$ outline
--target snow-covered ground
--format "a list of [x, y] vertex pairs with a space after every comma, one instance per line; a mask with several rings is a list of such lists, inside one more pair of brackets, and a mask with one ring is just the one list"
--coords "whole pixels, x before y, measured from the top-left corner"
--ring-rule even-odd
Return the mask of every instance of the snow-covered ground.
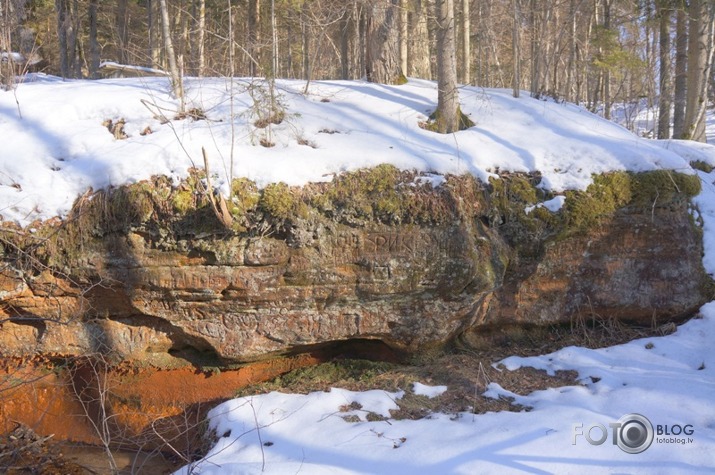
[[[715, 467], [715, 354], [712, 349], [712, 336], [715, 332], [715, 302], [702, 308], [702, 317], [689, 321], [670, 336], [638, 340], [619, 346], [597, 350], [569, 347], [549, 355], [533, 358], [508, 358], [503, 362], [509, 369], [525, 365], [549, 370], [576, 369], [585, 386], [560, 387], [518, 397], [493, 384], [487, 393], [514, 397], [517, 403], [534, 407], [531, 412], [505, 412], [481, 414], [435, 414], [423, 420], [392, 420], [369, 422], [364, 417], [370, 411], [387, 416], [401, 394], [376, 391], [357, 393], [339, 389], [302, 395], [274, 393], [232, 400], [217, 407], [209, 415], [212, 425], [222, 437], [203, 460], [184, 468], [180, 473], [211, 474], [406, 474], [553, 473], [639, 473], [644, 474], [711, 473]], [[644, 452], [631, 455], [613, 443], [613, 429], [609, 424], [630, 422], [621, 417], [639, 413], [651, 422], [654, 436], [651, 445]], [[353, 414], [362, 417], [362, 422], [346, 422], [343, 417]], [[352, 402], [361, 404], [362, 409], [343, 412]], [[599, 445], [592, 445], [586, 438], [587, 433], [595, 443], [607, 438]], [[636, 449], [646, 444], [635, 439]]]
[[[275, 97], [286, 118], [267, 129], [253, 125], [270, 102], [270, 91], [262, 81], [195, 78], [187, 81], [187, 108], [203, 111], [207, 120], [175, 119], [179, 102], [169, 96], [166, 78], [67, 81], [35, 74], [13, 91], [0, 92], [0, 216], [24, 226], [36, 220], [66, 215], [76, 197], [89, 189], [138, 181], [160, 173], [180, 180], [191, 166], [203, 167], [201, 148], [206, 148], [215, 182], [225, 189], [231, 171], [264, 184], [281, 181], [291, 184], [328, 180], [336, 173], [387, 162], [432, 173], [472, 173], [483, 179], [498, 170], [541, 171], [544, 186], [556, 192], [588, 186], [593, 172], [665, 168], [695, 174], [688, 162], [696, 159], [715, 165], [715, 147], [684, 142], [647, 140], [573, 105], [511, 96], [511, 91], [460, 88], [461, 105], [477, 126], [452, 135], [436, 135], [418, 127], [436, 105], [435, 83], [413, 80], [401, 87], [334, 81], [306, 83], [283, 80], [276, 82]], [[505, 367], [531, 366], [548, 370], [575, 369], [584, 385], [551, 389], [519, 397], [492, 383], [487, 393], [494, 397], [509, 396], [534, 410], [520, 413], [436, 414], [421, 420], [391, 420], [389, 412], [401, 394], [378, 391], [355, 393], [340, 389], [307, 395], [271, 394], [233, 400], [216, 407], [209, 415], [220, 440], [203, 460], [182, 469], [183, 473], [221, 474], [242, 473], [435, 473], [714, 473], [715, 467], [715, 355], [711, 346], [715, 335], [715, 302], [701, 308], [701, 316], [681, 326], [675, 334], [597, 350], [570, 347], [542, 357], [505, 359]], [[704, 190], [696, 200], [703, 223], [706, 269], [715, 275], [715, 173], [700, 173]], [[124, 120], [125, 139], [116, 139], [107, 126]], [[414, 391], [431, 396], [443, 390], [415, 383]], [[369, 410], [389, 418], [383, 421], [367, 421]], [[709, 117], [709, 137], [715, 140], [715, 119]], [[648, 444], [637, 436], [651, 433], [654, 439]], [[346, 422], [345, 415], [359, 416], [361, 422]]]
[[[205, 112], [207, 120], [176, 120], [180, 102], [170, 97], [167, 78], [147, 78], [65, 81], [51, 76], [33, 75], [13, 91], [0, 91], [0, 217], [26, 225], [34, 220], [66, 215], [74, 199], [88, 189], [139, 181], [157, 173], [177, 178], [186, 177], [188, 167], [203, 167], [201, 148], [206, 148], [215, 184], [225, 187], [232, 168], [234, 176], [246, 176], [262, 185], [282, 181], [292, 185], [328, 180], [335, 173], [388, 162], [400, 167], [439, 173], [473, 173], [481, 179], [498, 170], [541, 171], [544, 187], [557, 191], [588, 186], [592, 174], [610, 170], [647, 170], [661, 167], [689, 172], [690, 166], [679, 154], [633, 134], [617, 124], [601, 119], [578, 106], [528, 98], [513, 99], [510, 91], [465, 87], [460, 90], [462, 109], [477, 125], [454, 135], [438, 135], [418, 127], [436, 106], [437, 92], [433, 82], [414, 80], [399, 88], [352, 81], [311, 82], [306, 94], [304, 81], [280, 80], [274, 90], [275, 102], [285, 115], [282, 123], [261, 129], [255, 126], [256, 119], [270, 109], [271, 91], [263, 81], [240, 79], [187, 79], [187, 109]], [[118, 141], [106, 126], [111, 119], [113, 125], [123, 119], [126, 139]], [[713, 160], [711, 151], [707, 153], [705, 160]], [[275, 146], [260, 146], [261, 141]]]

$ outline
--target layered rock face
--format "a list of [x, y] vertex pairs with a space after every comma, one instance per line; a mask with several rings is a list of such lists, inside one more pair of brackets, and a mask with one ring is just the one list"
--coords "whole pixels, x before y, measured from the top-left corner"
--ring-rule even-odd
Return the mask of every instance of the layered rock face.
[[[236, 189], [229, 205], [234, 227], [220, 224], [200, 194], [194, 192], [191, 206], [186, 207], [182, 190], [159, 180], [140, 189], [106, 192], [77, 203], [77, 214], [60, 227], [47, 226], [41, 239], [20, 230], [3, 234], [5, 264], [0, 273], [1, 343], [4, 354], [81, 354], [99, 351], [124, 359], [166, 366], [188, 361], [196, 364], [242, 362], [302, 351], [333, 342], [374, 338], [409, 354], [448, 343], [458, 335], [504, 324], [554, 324], [571, 322], [575, 316], [593, 315], [651, 325], [689, 316], [711, 297], [710, 282], [701, 265], [702, 246], [698, 228], [688, 208], [688, 191], [671, 179], [659, 181], [657, 195], [669, 197], [653, 206], [639, 206], [635, 191], [610, 209], [591, 211], [586, 225], [571, 207], [554, 214], [542, 208], [528, 215], [524, 208], [540, 199], [534, 177], [503, 177], [501, 182], [484, 185], [469, 177], [448, 177], [446, 183], [434, 189], [415, 175], [384, 167], [376, 172], [364, 172], [335, 179], [331, 184], [301, 189]], [[587, 193], [571, 195], [566, 202], [582, 203]], [[668, 195], [664, 191], [670, 182], [677, 185]]]

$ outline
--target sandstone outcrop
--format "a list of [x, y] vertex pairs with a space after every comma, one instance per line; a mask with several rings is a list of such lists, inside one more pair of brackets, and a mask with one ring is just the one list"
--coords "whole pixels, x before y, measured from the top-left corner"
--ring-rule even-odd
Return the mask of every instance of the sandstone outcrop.
[[697, 178], [674, 174], [616, 175], [586, 191], [569, 193], [565, 208], [555, 214], [541, 207], [529, 213], [524, 210], [550, 197], [537, 188], [538, 177], [506, 176], [485, 185], [470, 177], [451, 177], [434, 189], [424, 177], [385, 166], [338, 177], [331, 183], [297, 189], [275, 185], [259, 192], [250, 182], [236, 181], [229, 206], [234, 226], [219, 223], [199, 190], [200, 175], [177, 187], [162, 179], [83, 197], [65, 222], [41, 225], [35, 233], [11, 228], [2, 233], [3, 266], [0, 272], [0, 344], [5, 355], [44, 354], [76, 355], [99, 351], [120, 359], [167, 366], [190, 362], [197, 365], [253, 361], [272, 356], [306, 351], [331, 342], [362, 339], [379, 340], [408, 354], [451, 342], [455, 337], [506, 324], [561, 324], [586, 315], [650, 325], [685, 318], [712, 298], [711, 282], [701, 266], [702, 242], [688, 199], [698, 190]]

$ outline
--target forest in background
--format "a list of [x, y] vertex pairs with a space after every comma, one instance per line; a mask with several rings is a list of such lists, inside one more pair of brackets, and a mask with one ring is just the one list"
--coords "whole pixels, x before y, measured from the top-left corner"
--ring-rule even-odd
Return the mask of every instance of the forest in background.
[[[609, 119], [614, 104], [638, 104], [658, 111], [658, 125], [646, 133], [652, 137], [704, 140], [704, 116], [713, 82], [712, 64], [715, 21], [715, 1], [703, 0], [347, 0], [0, 0], [0, 49], [3, 53], [2, 78], [6, 88], [13, 85], [15, 74], [37, 69], [66, 78], [99, 78], [102, 61], [156, 68], [172, 72], [172, 76], [236, 76], [315, 79], [366, 79], [375, 83], [398, 84], [409, 77], [439, 80], [440, 92], [458, 84], [514, 89], [514, 95], [526, 90], [532, 95], [579, 103]], [[443, 75], [452, 67], [454, 77]]]

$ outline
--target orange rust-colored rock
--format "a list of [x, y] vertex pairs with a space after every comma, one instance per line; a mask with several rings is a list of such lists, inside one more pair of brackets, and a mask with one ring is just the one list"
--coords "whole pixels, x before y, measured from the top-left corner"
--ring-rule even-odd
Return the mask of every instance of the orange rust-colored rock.
[[59, 440], [72, 440], [90, 443], [98, 442], [96, 435], [86, 420], [82, 406], [73, 395], [69, 383], [50, 370], [50, 366], [42, 366], [10, 360], [0, 371], [0, 433], [13, 431], [17, 422], [24, 423], [37, 433], [43, 435], [53, 434]]
[[[0, 434], [12, 431], [18, 423], [23, 423], [42, 436], [53, 434], [55, 439], [101, 445], [105, 441], [111, 440], [113, 445], [134, 448], [171, 450], [167, 444], [180, 451], [197, 449], [186, 445], [197, 441], [205, 427], [200, 424], [206, 411], [219, 402], [233, 397], [239, 388], [271, 379], [285, 372], [322, 361], [321, 356], [305, 355], [256, 363], [232, 370], [206, 372], [187, 367], [170, 370], [105, 368], [96, 360], [83, 362], [75, 361], [73, 365], [59, 368], [48, 363], [29, 363], [16, 360], [6, 360], [0, 375]], [[108, 433], [100, 433], [102, 417], [110, 421]]]

